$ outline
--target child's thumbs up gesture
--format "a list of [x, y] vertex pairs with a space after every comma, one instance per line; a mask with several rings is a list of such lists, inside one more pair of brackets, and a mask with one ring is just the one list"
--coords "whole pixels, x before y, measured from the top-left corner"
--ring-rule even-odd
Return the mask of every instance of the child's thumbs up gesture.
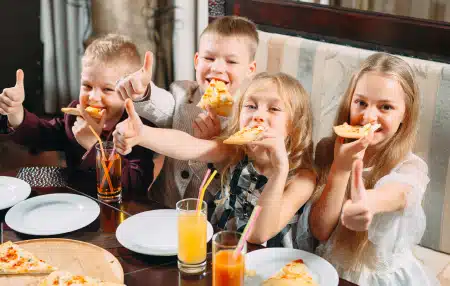
[[152, 77], [153, 54], [148, 50], [145, 55], [144, 63], [142, 67], [137, 71], [123, 78], [116, 83], [116, 90], [123, 99], [131, 98], [133, 101], [141, 99], [145, 94], [147, 87], [151, 81]]
[[352, 178], [351, 199], [347, 200], [343, 206], [341, 218], [342, 224], [349, 229], [355, 231], [364, 231], [368, 230], [368, 229], [373, 217], [373, 213], [369, 207], [369, 203], [367, 199], [367, 192], [364, 186], [363, 180], [362, 178], [363, 164], [361, 160], [357, 160], [353, 163], [352, 174]]
[[120, 154], [125, 155], [131, 152], [132, 147], [139, 144], [143, 124], [140, 118], [134, 108], [133, 102], [129, 98], [125, 102], [125, 106], [128, 117], [127, 119], [117, 124], [115, 131], [113, 133], [113, 141], [116, 149]]
[[23, 120], [24, 112], [22, 104], [25, 96], [24, 91], [24, 73], [20, 68], [16, 73], [16, 83], [14, 87], [9, 88], [5, 88], [0, 95], [0, 114], [8, 115], [8, 121], [11, 126], [16, 127], [20, 125]]

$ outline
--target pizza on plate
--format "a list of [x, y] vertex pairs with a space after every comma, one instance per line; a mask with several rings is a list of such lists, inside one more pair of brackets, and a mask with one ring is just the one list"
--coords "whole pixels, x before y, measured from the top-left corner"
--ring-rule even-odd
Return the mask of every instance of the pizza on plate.
[[281, 270], [274, 275], [263, 282], [263, 286], [309, 286], [318, 286], [319, 284], [314, 281], [312, 277], [308, 268], [301, 259], [293, 261], [284, 266]]
[[50, 273], [58, 269], [50, 265], [44, 261], [38, 258], [31, 253], [23, 249], [16, 244], [10, 241], [0, 244], [0, 274], [43, 274]]
[[[89, 106], [85, 108], [86, 111], [92, 118], [97, 119], [101, 119], [102, 113], [102, 109], [90, 106]], [[61, 108], [61, 110], [64, 114], [65, 113], [76, 116], [81, 116], [81, 115], [80, 111], [76, 108], [72, 108], [68, 107], [66, 108]]]
[[370, 130], [373, 130], [374, 132], [381, 127], [381, 124], [373, 124], [373, 125], [369, 123], [363, 126], [353, 126], [346, 123], [344, 123], [344, 124], [336, 126], [333, 127], [335, 133], [339, 136], [345, 138], [354, 139], [358, 139], [368, 135]]
[[54, 271], [40, 282], [39, 286], [124, 286], [124, 284], [120, 284], [108, 282], [104, 282], [99, 279], [83, 275], [75, 275], [69, 272], [65, 271]]
[[252, 127], [246, 127], [244, 128], [232, 135], [230, 137], [223, 141], [224, 144], [243, 145], [259, 139], [261, 136], [264, 130], [265, 129], [261, 126], [256, 126]]
[[224, 82], [214, 79], [212, 79], [209, 85], [197, 106], [205, 110], [206, 110], [206, 105], [209, 105], [218, 115], [223, 116], [228, 116], [231, 114], [233, 105], [233, 98], [227, 89], [226, 85]]

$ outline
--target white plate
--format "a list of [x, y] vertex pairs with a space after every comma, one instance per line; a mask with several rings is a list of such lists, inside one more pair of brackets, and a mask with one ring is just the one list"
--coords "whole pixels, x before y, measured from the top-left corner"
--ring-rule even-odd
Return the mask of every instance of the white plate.
[[[173, 209], [162, 209], [143, 212], [130, 217], [120, 224], [116, 231], [117, 240], [125, 247], [135, 252], [148, 255], [165, 256], [173, 256], [178, 254], [178, 238], [177, 215], [177, 211]], [[211, 239], [213, 234], [213, 230], [212, 226], [208, 221], [207, 226], [207, 242]]]
[[278, 272], [285, 265], [290, 262], [298, 259], [302, 259], [310, 271], [310, 273], [315, 281], [322, 286], [337, 286], [339, 282], [339, 278], [337, 272], [331, 264], [322, 258], [314, 254], [302, 250], [285, 248], [265, 248], [247, 254], [245, 263], [246, 269], [256, 271], [256, 277], [246, 277], [245, 286], [259, 286], [262, 282]]
[[100, 209], [97, 203], [91, 199], [84, 196], [64, 193], [58, 194], [41, 195], [21, 202], [17, 204], [8, 211], [5, 217], [5, 222], [14, 230], [21, 233], [33, 235], [55, 235], [70, 232], [85, 227], [94, 221], [100, 213]]
[[25, 200], [29, 196], [31, 192], [31, 188], [29, 184], [22, 180], [17, 178], [4, 176], [0, 176], [0, 210], [9, 208], [9, 207], [13, 206], [19, 202]]

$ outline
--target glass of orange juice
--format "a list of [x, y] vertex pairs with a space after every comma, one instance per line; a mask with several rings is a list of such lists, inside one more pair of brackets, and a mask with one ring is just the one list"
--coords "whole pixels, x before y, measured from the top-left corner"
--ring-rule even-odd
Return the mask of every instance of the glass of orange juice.
[[244, 246], [241, 252], [235, 258], [233, 254], [241, 237], [241, 233], [229, 231], [223, 231], [214, 235], [212, 244], [213, 246], [213, 286], [243, 286], [244, 284], [245, 262], [246, 244], [244, 241]]
[[206, 268], [207, 238], [207, 203], [201, 200], [199, 212], [197, 208], [198, 199], [185, 199], [177, 202], [176, 207], [178, 215], [178, 269], [184, 273], [193, 274], [203, 272]]

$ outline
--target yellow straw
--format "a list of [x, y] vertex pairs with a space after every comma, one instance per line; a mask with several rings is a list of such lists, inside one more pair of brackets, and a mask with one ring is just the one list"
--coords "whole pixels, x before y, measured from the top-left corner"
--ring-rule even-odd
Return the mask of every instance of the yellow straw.
[[92, 126], [89, 125], [89, 127], [92, 132], [97, 139], [99, 143], [102, 155], [102, 157], [105, 161], [106, 159], [105, 153], [104, 151], [102, 141], [101, 139], [92, 127]]
[[202, 204], [205, 192], [207, 188], [216, 174], [217, 172], [217, 170], [214, 170], [214, 171], [200, 192], [199, 197], [199, 203], [197, 205], [197, 211], [199, 215], [200, 213]]

